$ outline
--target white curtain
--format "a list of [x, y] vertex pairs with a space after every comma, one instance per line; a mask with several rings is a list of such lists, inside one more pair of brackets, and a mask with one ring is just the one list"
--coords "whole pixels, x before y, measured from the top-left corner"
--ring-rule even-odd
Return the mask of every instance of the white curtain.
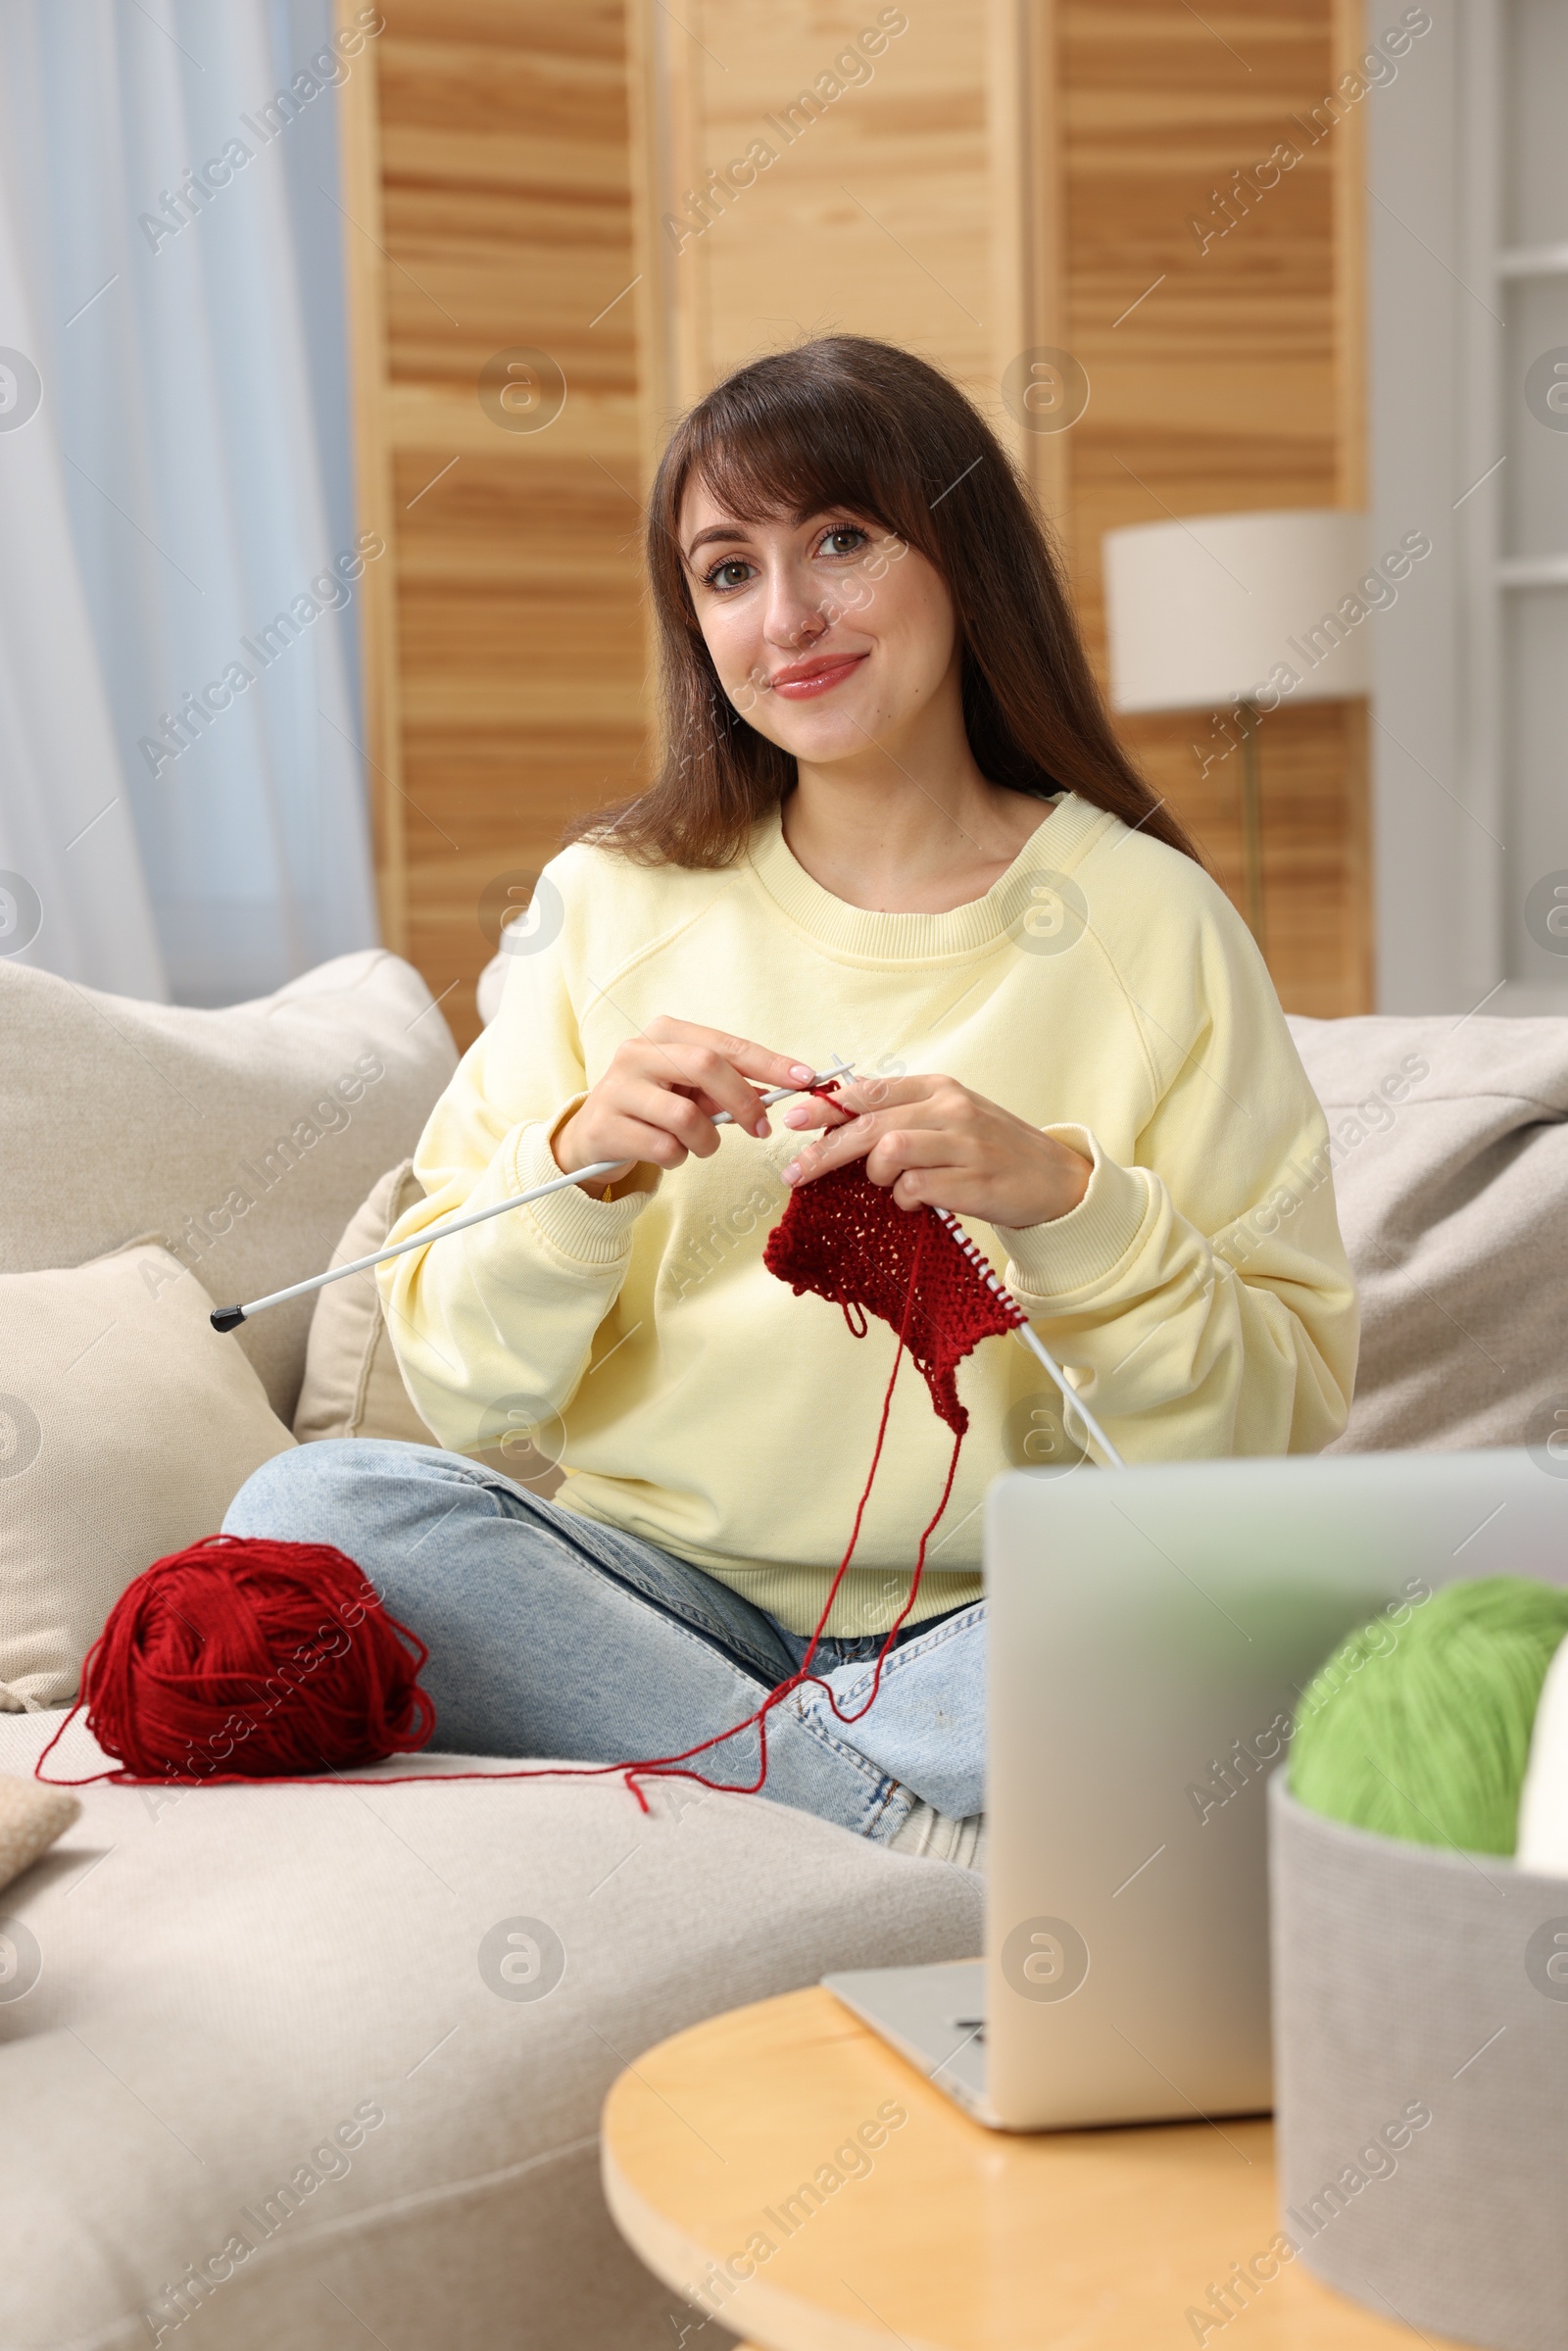
[[0, 951], [98, 987], [196, 1004], [235, 1002], [376, 936], [356, 675], [357, 580], [372, 552], [356, 547], [347, 418], [334, 89], [357, 64], [333, 38], [331, 0], [0, 0]]

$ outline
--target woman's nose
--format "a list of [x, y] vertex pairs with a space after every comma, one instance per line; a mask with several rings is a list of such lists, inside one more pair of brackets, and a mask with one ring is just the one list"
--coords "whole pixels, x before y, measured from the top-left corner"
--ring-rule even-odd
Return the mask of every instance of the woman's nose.
[[792, 649], [819, 637], [831, 623], [823, 610], [813, 582], [801, 579], [789, 571], [781, 571], [771, 579], [764, 627], [768, 641]]

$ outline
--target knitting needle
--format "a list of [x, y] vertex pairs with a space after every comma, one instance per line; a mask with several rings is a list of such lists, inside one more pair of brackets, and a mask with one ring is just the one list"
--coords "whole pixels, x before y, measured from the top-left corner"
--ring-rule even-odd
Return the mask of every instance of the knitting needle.
[[1110, 1465], [1122, 1469], [1127, 1464], [1067, 1380], [1064, 1373], [974, 1243], [969, 1238], [951, 1211], [938, 1207], [932, 1210], [940, 1222], [948, 1229], [992, 1292], [1019, 1318], [1014, 1327], [1020, 1340], [1031, 1349], [1061, 1393], [1065, 1412], [1068, 1407], [1080, 1417], [1090, 1437], [1101, 1446]]
[[[258, 1313], [418, 1249], [476, 1224], [567, 1188], [611, 1176], [625, 1162], [611, 1159], [575, 1170], [506, 1200], [425, 1230], [400, 1244], [367, 1255], [242, 1305], [215, 1308], [209, 1319], [217, 1332], [229, 1332]], [[760, 1103], [764, 1107], [846, 1075], [853, 1065], [839, 1059], [805, 1085], [781, 1087], [762, 1093]], [[712, 1115], [715, 1126], [733, 1122], [732, 1113], [722, 1110]]]

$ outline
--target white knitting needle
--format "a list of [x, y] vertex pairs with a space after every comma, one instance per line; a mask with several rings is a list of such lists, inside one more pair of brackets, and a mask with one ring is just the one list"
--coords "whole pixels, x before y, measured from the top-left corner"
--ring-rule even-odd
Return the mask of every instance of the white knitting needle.
[[944, 1224], [992, 1292], [1021, 1319], [1015, 1327], [1018, 1335], [1041, 1362], [1062, 1396], [1064, 1407], [1077, 1413], [1091, 1438], [1101, 1445], [1110, 1465], [1125, 1469], [1125, 1461], [1072, 1387], [1004, 1286], [1000, 1282], [986, 1258], [968, 1237], [952, 1212], [935, 1206], [932, 1213]]
[[[1064, 1373], [1025, 1317], [1016, 1325], [1017, 1335], [1034, 1353], [1061, 1393], [1064, 1408], [1076, 1413], [1092, 1439], [1099, 1444], [1110, 1465], [1123, 1469], [1127, 1464], [1065, 1377]], [[1022, 1311], [994, 1272], [986, 1258], [949, 1211], [939, 1207], [932, 1212], [953, 1235], [962, 1250], [994, 1294], [1018, 1314]]]
[[[349, 1262], [243, 1305], [214, 1308], [209, 1320], [219, 1332], [230, 1332], [257, 1313], [433, 1243], [485, 1220], [575, 1185], [611, 1176], [625, 1162], [612, 1160], [585, 1166], [493, 1204], [427, 1229], [402, 1243]], [[837, 1059], [830, 1067], [814, 1076], [808, 1085], [781, 1087], [763, 1093], [760, 1099], [763, 1107], [850, 1073], [853, 1064]], [[733, 1122], [732, 1114], [722, 1110], [712, 1115], [715, 1126]]]

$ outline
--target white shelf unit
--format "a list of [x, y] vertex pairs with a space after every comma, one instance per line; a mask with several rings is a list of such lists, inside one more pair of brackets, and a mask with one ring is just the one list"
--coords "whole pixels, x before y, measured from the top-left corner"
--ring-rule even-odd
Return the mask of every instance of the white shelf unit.
[[[1568, 1010], [1568, 956], [1551, 955], [1526, 930], [1525, 897], [1545, 873], [1568, 870], [1568, 429], [1554, 429], [1526, 404], [1525, 383], [1531, 365], [1568, 342], [1568, 0], [1427, 0], [1433, 27], [1410, 48], [1396, 81], [1370, 97], [1373, 506], [1380, 529], [1424, 527], [1435, 541], [1427, 575], [1374, 642], [1380, 1003], [1388, 1009]], [[1398, 22], [1402, 9], [1370, 0], [1369, 35]]]

